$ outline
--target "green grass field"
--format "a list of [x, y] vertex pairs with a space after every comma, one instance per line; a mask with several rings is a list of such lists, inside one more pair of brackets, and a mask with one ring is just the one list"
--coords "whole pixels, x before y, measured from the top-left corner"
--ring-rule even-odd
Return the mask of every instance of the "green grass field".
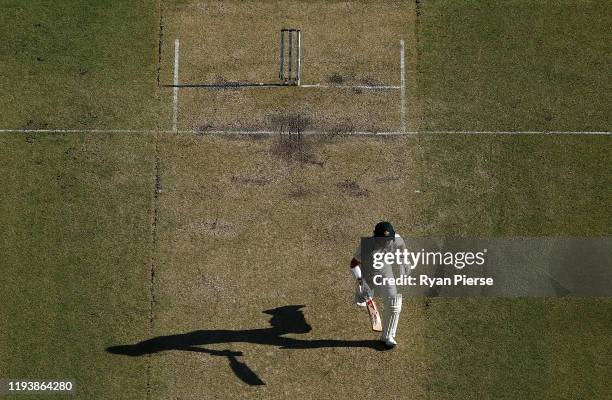
[[506, 1], [501, 4], [495, 1], [422, 1], [418, 32], [418, 81], [423, 110], [421, 127], [425, 129], [460, 130], [571, 130], [586, 131], [609, 130], [610, 89], [611, 83], [607, 76], [611, 66], [608, 27], [612, 21], [607, 3], [594, 1]]
[[[608, 299], [407, 299], [398, 330], [399, 347], [389, 352], [376, 351], [366, 341], [378, 338], [367, 330], [366, 314], [351, 304], [353, 287], [347, 265], [358, 240], [378, 219], [389, 218], [403, 236], [489, 237], [558, 236], [594, 237], [611, 235], [611, 136], [425, 134], [387, 137], [328, 135], [305, 137], [303, 160], [276, 137], [157, 133], [171, 127], [171, 89], [157, 87], [160, 5], [151, 1], [27, 2], [0, 0], [0, 77], [0, 129], [143, 129], [151, 133], [0, 133], [0, 255], [0, 379], [75, 379], [78, 393], [65, 398], [102, 399], [301, 398], [556, 399], [606, 399], [612, 397], [609, 383], [612, 301]], [[161, 84], [170, 81], [173, 39], [179, 36], [186, 52], [182, 69], [185, 79], [215, 80], [222, 69], [226, 79], [274, 79], [278, 27], [291, 23], [311, 28], [320, 45], [305, 42], [304, 76], [324, 83], [331, 73], [345, 77], [348, 83], [397, 77], [397, 39], [406, 38], [408, 128], [428, 130], [521, 130], [610, 131], [609, 32], [611, 7], [603, 2], [378, 2], [247, 2], [163, 2]], [[181, 91], [181, 129], [265, 129], [274, 113], [303, 113], [313, 117], [315, 127], [339, 132], [397, 130], [398, 93], [302, 92], [297, 87], [270, 91]], [[269, 327], [270, 316], [261, 311], [300, 304], [312, 331], [285, 335], [297, 342], [285, 350], [276, 344], [218, 343], [136, 357], [107, 353], [108, 346], [127, 345], [156, 337], [208, 330], [244, 331]], [[250, 386], [240, 379], [227, 352], [243, 352], [239, 359], [267, 385]], [[339, 38], [357, 43], [349, 52], [330, 45]], [[251, 14], [255, 33], [236, 35]], [[216, 58], [206, 57], [216, 46], [234, 49]]]
[[39, 135], [31, 137], [3, 134], [0, 160], [3, 189], [1, 218], [4, 226], [0, 242], [3, 276], [0, 297], [1, 345], [0, 370], [6, 378], [71, 378], [78, 381], [80, 398], [104, 398], [110, 394], [130, 398], [137, 397], [141, 391], [143, 360], [112, 360], [102, 350], [110, 341], [129, 340], [134, 334], [145, 335], [148, 331], [148, 266], [150, 258], [150, 204], [152, 140], [149, 136]]
[[20, 128], [35, 129], [58, 128], [86, 129], [159, 128], [158, 121], [170, 119], [170, 110], [161, 106], [159, 98], [164, 94], [156, 92], [157, 31], [158, 9], [151, 1], [117, 1], [110, 4], [105, 1], [62, 0], [57, 2], [25, 2], [17, 0], [1, 0], [2, 9], [0, 35], [2, 42], [0, 46], [0, 67], [3, 78], [0, 82], [2, 121], [3, 128]]

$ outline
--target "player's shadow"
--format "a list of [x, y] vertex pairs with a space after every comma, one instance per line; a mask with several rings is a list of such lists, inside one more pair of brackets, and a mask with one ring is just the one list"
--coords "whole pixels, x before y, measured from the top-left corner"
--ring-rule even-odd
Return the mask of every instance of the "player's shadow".
[[309, 349], [339, 347], [360, 347], [369, 348], [380, 351], [385, 349], [381, 342], [377, 340], [349, 340], [321, 339], [305, 340], [285, 337], [286, 334], [303, 334], [311, 331], [312, 327], [307, 323], [301, 310], [304, 305], [290, 305], [262, 311], [273, 316], [269, 321], [271, 326], [267, 328], [243, 330], [199, 330], [182, 334], [156, 337], [130, 345], [121, 345], [108, 347], [106, 351], [110, 353], [131, 356], [139, 356], [171, 350], [189, 351], [227, 357], [231, 368], [237, 377], [249, 385], [261, 385], [265, 384], [247, 365], [239, 361], [236, 357], [243, 356], [242, 352], [226, 350], [213, 350], [198, 346], [226, 343], [249, 343], [276, 346], [282, 349]]

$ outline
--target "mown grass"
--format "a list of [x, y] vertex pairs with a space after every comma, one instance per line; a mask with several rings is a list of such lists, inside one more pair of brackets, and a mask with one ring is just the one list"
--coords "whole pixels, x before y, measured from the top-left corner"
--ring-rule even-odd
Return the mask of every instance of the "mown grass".
[[[512, 136], [488, 137], [446, 135], [420, 138], [422, 196], [418, 206], [429, 234], [457, 237], [585, 236], [610, 236], [610, 209], [606, 206], [611, 184], [609, 139], [605, 137]], [[609, 364], [612, 325], [608, 316], [612, 310], [611, 299], [433, 299], [425, 303], [426, 352], [434, 372], [425, 379], [431, 389], [431, 398], [468, 398], [472, 397], [515, 399], [609, 398], [610, 394], [605, 375]]]
[[421, 127], [426, 129], [461, 130], [610, 130], [611, 85], [608, 72], [610, 68], [609, 26], [612, 22], [609, 3], [603, 2], [581, 1], [528, 1], [516, 0], [503, 2], [489, 1], [420, 1], [418, 27], [418, 89], [423, 105]]
[[426, 352], [432, 374], [422, 377], [430, 390], [428, 399], [481, 398], [510, 399], [520, 398], [539, 399], [557, 399], [578, 398], [607, 399], [611, 394], [607, 376], [610, 356], [610, 324], [608, 316], [612, 310], [612, 302], [608, 299], [433, 299], [429, 304], [423, 317]]
[[[426, 231], [433, 236], [474, 237], [559, 236], [593, 237], [610, 235], [610, 209], [606, 204], [610, 194], [610, 139], [605, 137], [513, 136], [485, 136], [439, 135], [420, 137], [419, 142], [421, 160], [418, 164], [422, 193], [418, 207]], [[611, 395], [604, 375], [611, 355], [608, 346], [612, 326], [608, 317], [612, 309], [611, 299], [434, 299], [426, 302], [423, 330], [432, 373], [425, 378], [432, 398], [545, 398], [549, 399], [586, 398], [606, 399]]]
[[0, 219], [4, 227], [0, 233], [0, 246], [2, 278], [0, 293], [0, 369], [3, 379], [74, 379], [78, 398], [136, 398], [145, 390], [144, 360], [114, 359], [104, 352], [104, 347], [149, 329], [149, 307], [148, 274], [150, 255], [150, 205], [152, 174], [151, 142], [145, 136], [41, 135], [3, 134], [0, 138]]
[[169, 121], [169, 107], [162, 106], [156, 86], [158, 8], [152, 1], [88, 1], [64, 0], [56, 2], [25, 2], [17, 0], [1, 0], [0, 5], [0, 90], [1, 128], [23, 128], [34, 129], [57, 128], [96, 128], [107, 129], [152, 128], [160, 126], [159, 121]]
[[444, 135], [424, 135], [419, 138], [420, 170], [419, 178], [422, 183], [422, 217], [432, 234], [464, 236], [594, 236], [611, 234], [610, 210], [607, 204], [611, 194], [610, 139], [604, 136], [474, 136], [448, 134]]
[[[609, 25], [609, 5], [596, 2], [433, 2], [420, 2], [417, 78], [422, 108], [420, 126], [425, 129], [460, 130], [610, 130], [609, 95], [607, 29]], [[423, 226], [431, 235], [492, 237], [517, 236], [598, 236], [610, 234], [610, 142], [609, 137], [502, 136], [426, 135], [419, 138], [419, 180], [423, 189], [419, 207]], [[424, 378], [431, 399], [484, 398], [509, 399], [524, 398], [610, 398], [605, 371], [609, 366], [610, 314], [612, 303], [609, 299], [436, 299], [426, 302], [423, 331], [432, 374]]]

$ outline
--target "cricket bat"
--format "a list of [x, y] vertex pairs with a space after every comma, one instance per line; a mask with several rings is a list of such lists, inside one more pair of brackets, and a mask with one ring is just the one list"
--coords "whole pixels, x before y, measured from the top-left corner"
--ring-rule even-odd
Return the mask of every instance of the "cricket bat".
[[373, 331], [382, 332], [382, 323], [379, 311], [374, 300], [371, 295], [369, 290], [366, 290], [362, 284], [360, 284], [360, 290], [364, 295], [366, 303], [366, 307], [370, 318], [371, 326]]

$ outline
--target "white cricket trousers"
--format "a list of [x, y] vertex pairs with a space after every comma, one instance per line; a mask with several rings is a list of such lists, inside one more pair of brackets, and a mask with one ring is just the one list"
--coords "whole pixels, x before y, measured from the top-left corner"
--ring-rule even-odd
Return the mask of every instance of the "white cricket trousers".
[[402, 294], [398, 294], [390, 296], [384, 296], [383, 326], [382, 339], [385, 340], [388, 338], [393, 338], [395, 337], [401, 311], [402, 307]]

